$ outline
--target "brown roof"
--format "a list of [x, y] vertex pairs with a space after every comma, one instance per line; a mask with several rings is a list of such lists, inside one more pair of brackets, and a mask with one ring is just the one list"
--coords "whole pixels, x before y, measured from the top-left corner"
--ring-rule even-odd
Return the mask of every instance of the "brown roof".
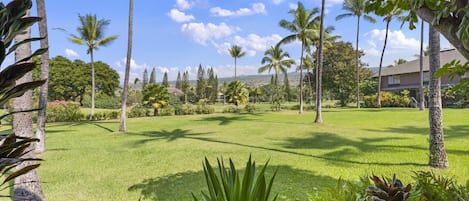
[[[413, 73], [420, 72], [420, 63], [419, 59], [416, 59], [397, 66], [383, 68], [382, 71], [381, 76], [385, 76], [403, 74]], [[463, 63], [467, 62], [467, 61], [463, 55], [461, 54], [455, 49], [452, 49], [448, 50], [444, 50], [440, 51], [440, 63], [442, 66], [447, 63], [451, 62], [453, 60], [458, 60], [462, 62]], [[426, 56], [422, 59], [424, 60], [423, 67], [423, 71], [429, 71], [429, 56]], [[373, 76], [373, 77], [377, 77], [378, 76], [378, 72], [376, 72]]]

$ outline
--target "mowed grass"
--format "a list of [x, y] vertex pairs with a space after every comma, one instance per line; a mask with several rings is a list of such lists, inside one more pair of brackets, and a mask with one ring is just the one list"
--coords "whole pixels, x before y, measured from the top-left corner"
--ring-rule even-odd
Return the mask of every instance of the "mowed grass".
[[[111, 121], [49, 124], [47, 128], [47, 152], [39, 156], [45, 160], [39, 170], [40, 178], [48, 200], [136, 200], [143, 198], [150, 200], [191, 200], [191, 191], [200, 196], [200, 191], [206, 189], [201, 161], [207, 156], [214, 166], [218, 157], [233, 158], [238, 168], [242, 169], [250, 154], [259, 166], [270, 160], [269, 177], [276, 168], [278, 172], [273, 191], [280, 193], [280, 200], [307, 200], [307, 194], [334, 184], [340, 178], [351, 181], [357, 181], [360, 176], [374, 174], [391, 176], [395, 173], [406, 182], [410, 180], [414, 170], [432, 170], [426, 166], [428, 158], [428, 111], [422, 112], [415, 109], [325, 109], [323, 113], [324, 124], [313, 124], [314, 112], [308, 112], [299, 116], [296, 111], [289, 111], [249, 114], [222, 114], [128, 119], [128, 133], [118, 133], [119, 121]], [[452, 176], [463, 182], [469, 178], [469, 110], [445, 109], [444, 115], [446, 148], [449, 156], [450, 169], [446, 170], [433, 170], [439, 173]]]

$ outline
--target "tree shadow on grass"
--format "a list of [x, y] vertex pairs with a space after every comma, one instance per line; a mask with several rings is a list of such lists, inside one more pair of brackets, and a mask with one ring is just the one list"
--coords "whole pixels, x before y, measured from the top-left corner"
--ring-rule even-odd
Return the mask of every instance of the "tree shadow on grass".
[[[192, 193], [199, 198], [201, 197], [201, 190], [208, 194], [205, 180], [204, 171], [200, 171], [196, 172], [185, 172], [167, 176], [147, 179], [144, 180], [140, 183], [129, 186], [128, 191], [135, 191], [140, 193], [140, 197], [146, 200], [192, 200]], [[278, 168], [278, 172], [274, 182], [271, 196], [273, 197], [275, 193], [279, 193], [279, 200], [307, 200], [307, 193], [313, 192], [313, 187], [322, 187], [331, 185], [336, 183], [337, 180], [328, 176], [318, 175], [313, 172], [297, 169], [287, 166], [268, 166], [265, 178], [270, 179], [276, 169]], [[244, 164], [238, 167], [243, 167], [242, 171], [244, 171]], [[261, 167], [257, 167], [258, 171], [259, 171]], [[211, 166], [215, 168], [214, 163]], [[218, 169], [214, 170], [218, 173]], [[242, 177], [242, 172], [239, 176]]]
[[244, 113], [240, 114], [226, 115], [214, 116], [206, 117], [199, 120], [194, 120], [197, 121], [203, 121], [201, 122], [212, 121], [219, 122], [218, 124], [222, 126], [228, 125], [234, 122], [239, 121], [251, 121], [254, 119], [250, 119], [247, 117], [252, 116], [259, 116], [262, 114], [252, 113]]
[[145, 139], [138, 140], [135, 144], [144, 144], [153, 141], [162, 140], [166, 140], [167, 142], [171, 142], [180, 139], [193, 139], [197, 140], [204, 139], [206, 138], [195, 137], [206, 134], [210, 134], [210, 132], [202, 133], [193, 133], [189, 130], [176, 129], [172, 130], [173, 131], [162, 129], [164, 130], [156, 131], [151, 131], [137, 132], [139, 133], [133, 132], [127, 132], [126, 134], [145, 137]]
[[[414, 134], [429, 135], [429, 128], [427, 127], [419, 127], [411, 125], [395, 127], [390, 127], [382, 129], [364, 129], [365, 131], [372, 132], [377, 132], [397, 134]], [[469, 125], [452, 125], [448, 126], [445, 126], [444, 131], [445, 139], [464, 138], [468, 137], [469, 135]]]

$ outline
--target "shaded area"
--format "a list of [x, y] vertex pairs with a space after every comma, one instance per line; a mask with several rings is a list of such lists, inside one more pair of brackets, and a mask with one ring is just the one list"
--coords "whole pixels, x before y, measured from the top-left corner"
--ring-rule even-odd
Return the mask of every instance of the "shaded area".
[[[427, 127], [420, 127], [409, 125], [405, 126], [395, 127], [390, 127], [382, 129], [363, 129], [363, 130], [371, 132], [380, 132], [390, 134], [388, 133], [397, 134], [414, 134], [429, 135], [429, 128]], [[444, 126], [444, 134], [445, 139], [464, 138], [469, 137], [469, 125], [452, 125], [448, 126]]]
[[231, 124], [232, 123], [238, 121], [253, 121], [253, 119], [250, 119], [247, 117], [252, 116], [261, 116], [261, 114], [255, 113], [243, 113], [241, 114], [225, 115], [219, 116], [215, 116], [205, 117], [199, 120], [194, 120], [196, 121], [200, 121], [204, 122], [211, 121], [219, 122], [218, 124], [222, 126]]
[[[199, 199], [202, 191], [207, 193], [207, 189], [203, 170], [196, 172], [184, 172], [162, 177], [145, 179], [140, 183], [129, 186], [128, 191], [136, 191], [140, 193], [140, 198], [147, 200], [192, 200], [191, 193], [194, 193]], [[278, 167], [278, 173], [273, 185], [272, 193], [279, 193], [279, 200], [307, 200], [307, 193], [312, 193], [314, 187], [331, 185], [336, 183], [336, 179], [328, 176], [318, 175], [313, 172], [297, 169], [287, 166], [269, 166], [267, 169], [267, 178], [270, 179], [274, 172]], [[241, 166], [237, 167], [244, 167], [245, 164], [240, 162]], [[260, 170], [259, 165], [257, 170]]]
[[[216, 139], [201, 137], [199, 136], [205, 134], [211, 134], [209, 133], [191, 133], [190, 130], [175, 129], [172, 131], [163, 130], [159, 131], [153, 131], [137, 133], [129, 133], [127, 134], [149, 137], [149, 138], [140, 140], [135, 143], [138, 144], [142, 144], [150, 141], [161, 140], [165, 140], [169, 142], [180, 139], [188, 139], [229, 145], [236, 146], [246, 147], [250, 148], [259, 149], [280, 153], [306, 157], [318, 159], [336, 163], [346, 163], [362, 165], [379, 165], [384, 166], [397, 165], [401, 166], [408, 165], [423, 166], [427, 165], [422, 163], [408, 162], [394, 162], [390, 163], [386, 162], [370, 162], [356, 161], [352, 160], [347, 157], [341, 157], [325, 155], [315, 155], [294, 151], [287, 149], [282, 149], [270, 147], [266, 147], [255, 145], [245, 144], [236, 142], [226, 141]], [[302, 148], [301, 144], [297, 144], [295, 148]], [[335, 147], [328, 147], [324, 146], [324, 149], [330, 149]], [[302, 143], [301, 141], [305, 139], [301, 138], [297, 141]], [[291, 140], [295, 140], [293, 137]], [[395, 139], [401, 139], [400, 137]]]

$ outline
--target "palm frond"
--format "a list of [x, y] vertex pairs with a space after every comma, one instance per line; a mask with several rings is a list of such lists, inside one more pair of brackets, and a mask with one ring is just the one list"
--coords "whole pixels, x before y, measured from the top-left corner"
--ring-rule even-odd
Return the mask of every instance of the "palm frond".
[[365, 15], [363, 16], [365, 20], [372, 23], [376, 23], [376, 19], [371, 16], [367, 15]]
[[345, 18], [352, 17], [356, 16], [352, 13], [343, 13], [345, 14], [341, 14], [336, 17], [336, 21], [344, 19]]
[[103, 38], [100, 40], [96, 42], [95, 46], [97, 47], [102, 46], [106, 46], [110, 44], [112, 42], [118, 38], [118, 35], [113, 35], [111, 36], [110, 36]]

